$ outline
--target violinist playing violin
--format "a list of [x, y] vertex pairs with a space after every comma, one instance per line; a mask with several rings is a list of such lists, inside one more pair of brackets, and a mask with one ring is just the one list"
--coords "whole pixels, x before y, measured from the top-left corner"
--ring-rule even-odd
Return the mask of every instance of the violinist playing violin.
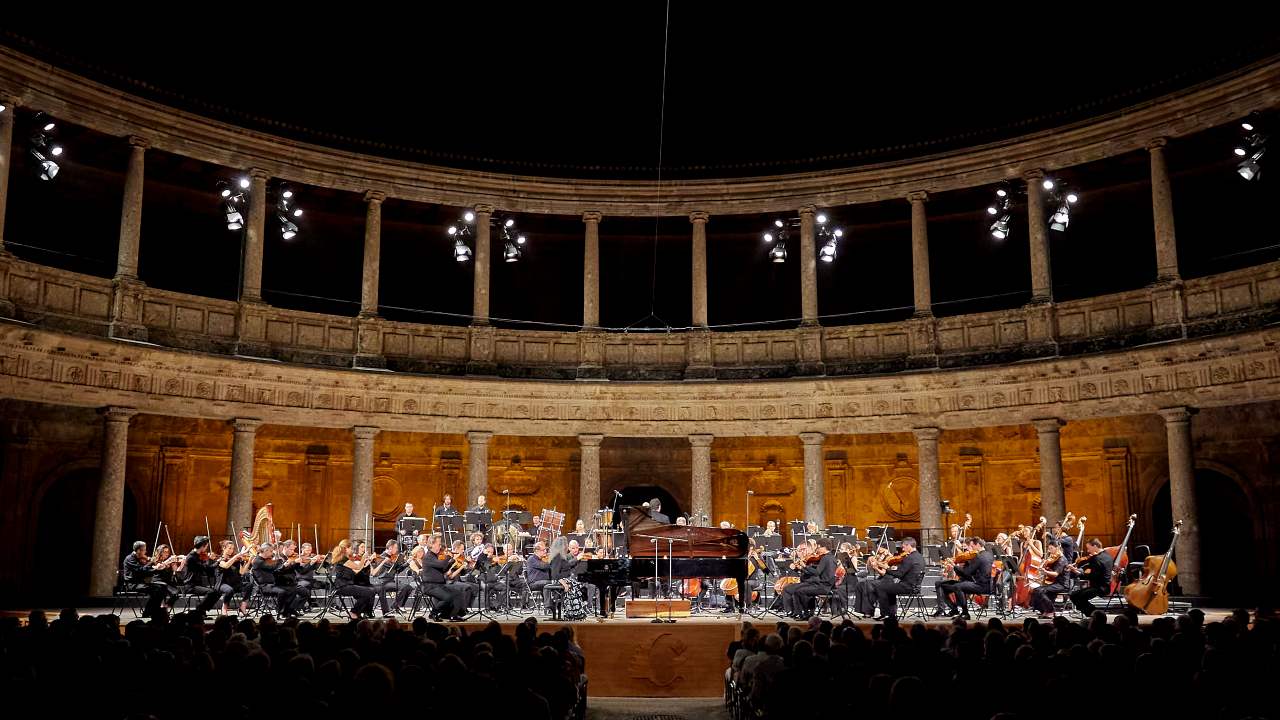
[[934, 616], [959, 616], [966, 621], [970, 619], [967, 602], [970, 594], [990, 595], [991, 591], [991, 569], [994, 557], [990, 551], [985, 549], [985, 542], [980, 537], [970, 537], [963, 542], [968, 551], [957, 555], [955, 569], [959, 579], [944, 581], [937, 584], [937, 603]]
[[783, 606], [785, 614], [796, 619], [806, 619], [812, 612], [815, 597], [829, 593], [833, 590], [835, 579], [835, 562], [831, 552], [831, 540], [827, 538], [811, 538], [808, 542], [816, 547], [814, 554], [810, 556], [801, 572], [800, 582], [790, 584], [784, 589]]
[[1066, 572], [1078, 576], [1087, 583], [1087, 587], [1077, 589], [1070, 594], [1071, 601], [1077, 610], [1086, 615], [1093, 611], [1091, 600], [1108, 594], [1113, 571], [1114, 559], [1110, 553], [1104, 552], [1102, 542], [1097, 538], [1092, 538], [1084, 544], [1086, 557], [1066, 567]]
[[1041, 618], [1052, 618], [1054, 614], [1053, 599], [1057, 594], [1067, 592], [1065, 583], [1068, 576], [1066, 572], [1067, 562], [1061, 545], [1050, 543], [1048, 547], [1048, 554], [1042, 568], [1043, 585], [1031, 590], [1031, 607], [1039, 611]]
[[156, 576], [157, 572], [152, 560], [146, 553], [147, 544], [143, 541], [135, 541], [132, 546], [132, 552], [126, 556], [122, 564], [121, 576], [125, 582], [135, 586], [137, 590], [147, 594], [148, 601], [144, 610], [144, 616], [154, 619], [164, 613], [164, 604], [171, 594], [171, 589]]
[[193, 595], [204, 595], [196, 610], [200, 614], [206, 613], [216, 605], [222, 594], [215, 585], [214, 577], [218, 568], [218, 561], [210, 552], [211, 543], [207, 536], [199, 535], [194, 538], [193, 548], [186, 556], [185, 565], [189, 590]]
[[880, 580], [875, 582], [874, 588], [881, 614], [878, 619], [883, 621], [896, 618], [896, 597], [901, 594], [911, 594], [918, 593], [925, 571], [924, 557], [919, 553], [916, 538], [908, 537], [901, 542], [902, 551], [898, 557], [890, 558], [886, 562], [898, 561], [894, 568], [882, 570], [886, 565], [877, 564], [874, 569], [885, 576]]

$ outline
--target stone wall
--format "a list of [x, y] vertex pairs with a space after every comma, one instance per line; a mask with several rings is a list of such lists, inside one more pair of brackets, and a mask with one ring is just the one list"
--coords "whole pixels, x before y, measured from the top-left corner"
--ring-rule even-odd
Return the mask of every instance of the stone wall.
[[[4, 400], [0, 405], [1, 542], [18, 550], [15, 561], [0, 566], [3, 584], [21, 588], [34, 577], [36, 552], [29, 552], [42, 523], [91, 522], [93, 497], [82, 498], [86, 510], [70, 507], [41, 518], [42, 499], [60, 479], [76, 471], [98, 472], [102, 419], [93, 411]], [[225, 533], [226, 496], [231, 460], [231, 428], [222, 422], [140, 414], [130, 425], [127, 485], [137, 504], [136, 518], [122, 540], [153, 539], [157, 522], [163, 520], [177, 545], [204, 531], [205, 515], [215, 535]], [[1087, 535], [1118, 542], [1130, 511], [1140, 516], [1135, 540], [1161, 547], [1166, 540], [1153, 537], [1152, 504], [1167, 475], [1164, 425], [1157, 415], [1142, 415], [1068, 423], [1061, 432], [1067, 508], [1088, 518]], [[303, 536], [328, 546], [346, 533], [350, 503], [352, 441], [350, 431], [265, 424], [257, 433], [253, 504], [272, 502], [279, 526], [301, 523]], [[939, 442], [942, 495], [959, 514], [972, 513], [974, 531], [986, 537], [1039, 517], [1039, 474], [1036, 431], [1027, 425], [944, 431]], [[907, 534], [918, 529], [916, 443], [910, 432], [828, 436], [823, 447], [827, 522], [864, 527], [888, 521]], [[1280, 455], [1280, 402], [1205, 409], [1193, 420], [1197, 467], [1216, 470], [1240, 485], [1253, 508], [1243, 535], [1253, 538], [1264, 578], [1277, 569], [1275, 529], [1265, 520], [1280, 513], [1276, 460]], [[747, 489], [753, 490], [750, 521], [802, 519], [804, 506], [802, 446], [797, 438], [717, 438], [712, 445], [713, 521], [728, 520], [742, 527]], [[393, 517], [406, 499], [427, 510], [447, 491], [464, 505], [468, 446], [463, 435], [383, 431], [375, 440], [374, 513], [378, 539], [389, 537]], [[569, 525], [578, 517], [579, 450], [576, 437], [494, 436], [489, 456], [489, 505], [501, 509], [504, 489], [510, 490], [512, 506], [533, 511], [554, 507], [566, 512]], [[614, 489], [651, 484], [668, 491], [686, 511], [690, 508], [689, 443], [684, 439], [607, 438], [601, 451], [602, 501], [606, 505]], [[88, 571], [84, 548], [57, 548], [69, 552], [68, 572]], [[1215, 562], [1213, 548], [1206, 546], [1206, 562]]]

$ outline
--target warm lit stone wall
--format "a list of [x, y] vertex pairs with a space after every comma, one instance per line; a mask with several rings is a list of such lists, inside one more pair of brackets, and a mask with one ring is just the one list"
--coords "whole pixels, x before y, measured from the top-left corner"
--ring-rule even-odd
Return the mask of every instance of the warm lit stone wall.
[[[87, 563], [82, 530], [91, 527], [96, 477], [100, 463], [102, 419], [90, 410], [6, 401], [0, 404], [0, 519], [0, 539], [10, 548], [28, 548], [53, 530], [71, 546], [58, 546]], [[130, 425], [127, 486], [136, 506], [121, 540], [152, 539], [160, 519], [180, 546], [204, 530], [205, 515], [215, 534], [224, 534], [232, 432], [225, 422], [139, 414]], [[1151, 537], [1153, 500], [1167, 478], [1165, 428], [1158, 415], [1069, 422], [1061, 432], [1067, 508], [1088, 518], [1088, 535], [1118, 541], [1128, 512], [1140, 515], [1135, 538], [1159, 547], [1165, 539]], [[326, 547], [346, 533], [350, 504], [352, 440], [350, 431], [264, 424], [257, 432], [254, 471], [254, 507], [271, 501], [280, 527], [300, 522], [307, 540], [317, 532]], [[975, 532], [987, 536], [1039, 517], [1039, 473], [1036, 432], [1030, 425], [943, 431], [940, 438], [941, 493], [959, 514], [972, 513]], [[827, 521], [864, 527], [889, 521], [906, 533], [918, 529], [916, 443], [909, 432], [827, 436], [823, 447]], [[1205, 409], [1194, 418], [1196, 464], [1230, 477], [1247, 495], [1252, 514], [1243, 533], [1254, 538], [1260, 572], [1269, 578], [1276, 566], [1275, 529], [1265, 520], [1280, 511], [1276, 480], [1280, 450], [1280, 402]], [[752, 490], [750, 521], [802, 519], [804, 505], [802, 444], [789, 438], [717, 438], [712, 445], [713, 521], [728, 520], [742, 527], [746, 489]], [[467, 483], [468, 445], [463, 435], [385, 432], [376, 437], [373, 508], [378, 539], [389, 538], [392, 518], [406, 499], [426, 510], [448, 491], [461, 506]], [[533, 511], [554, 507], [566, 512], [570, 525], [578, 516], [579, 445], [576, 437], [498, 436], [489, 445], [490, 506], [502, 507], [502, 489], [510, 489], [512, 506]], [[684, 511], [690, 510], [690, 446], [686, 438], [607, 438], [601, 448], [601, 498], [607, 505], [614, 489], [653, 485], [670, 493]], [[88, 485], [64, 507], [48, 507], [44, 500], [58, 482], [78, 472]], [[34, 553], [20, 551], [13, 562], [0, 566], [4, 583], [20, 584], [32, 577]], [[1215, 558], [1213, 537], [1204, 538], [1206, 558]]]

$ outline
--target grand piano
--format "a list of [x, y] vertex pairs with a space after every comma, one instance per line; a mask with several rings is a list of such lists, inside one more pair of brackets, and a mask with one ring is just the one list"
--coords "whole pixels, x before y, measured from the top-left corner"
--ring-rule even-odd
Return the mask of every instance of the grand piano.
[[[621, 509], [621, 521], [628, 557], [592, 559], [586, 561], [586, 567], [579, 570], [581, 582], [594, 584], [599, 590], [600, 614], [607, 617], [611, 611], [610, 599], [616, 597], [619, 588], [656, 577], [663, 583], [668, 579], [711, 578], [737, 578], [740, 587], [746, 587], [748, 539], [744, 532], [730, 529], [670, 525], [653, 519], [645, 509], [624, 505]], [[655, 565], [655, 539], [658, 559]]]

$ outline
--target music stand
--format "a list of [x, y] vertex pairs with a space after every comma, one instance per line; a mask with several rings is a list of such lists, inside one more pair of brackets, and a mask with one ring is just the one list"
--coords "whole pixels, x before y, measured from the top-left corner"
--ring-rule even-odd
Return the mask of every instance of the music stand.
[[412, 542], [409, 547], [416, 545], [418, 535], [422, 533], [425, 527], [426, 519], [421, 517], [413, 516], [404, 516], [399, 522], [397, 528], [397, 534], [402, 548], [405, 546], [406, 538], [412, 538]]
[[465, 524], [481, 532], [486, 532], [493, 521], [493, 514], [490, 510], [476, 511], [467, 510], [464, 514], [464, 520]]
[[758, 536], [755, 538], [758, 545], [765, 551], [779, 552], [782, 547], [782, 537], [776, 534], [771, 536]]
[[754, 525], [750, 524], [746, 526], [745, 531], [749, 538], [754, 538], [762, 532], [762, 529], [760, 525]]
[[799, 520], [793, 520], [788, 523], [788, 527], [791, 535], [791, 543], [792, 547], [797, 546], [800, 542], [807, 541], [809, 536], [807, 532], [807, 527], [805, 521]]
[[459, 535], [463, 534], [463, 520], [462, 516], [456, 515], [435, 515], [436, 525], [440, 530], [446, 546], [450, 548], [455, 540], [455, 535]]

